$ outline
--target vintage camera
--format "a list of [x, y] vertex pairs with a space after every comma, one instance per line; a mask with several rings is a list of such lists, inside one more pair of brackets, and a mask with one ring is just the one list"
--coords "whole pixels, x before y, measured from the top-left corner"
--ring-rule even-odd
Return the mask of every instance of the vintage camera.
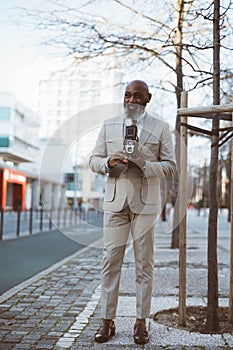
[[137, 158], [138, 156], [138, 140], [137, 131], [137, 127], [136, 125], [132, 125], [130, 126], [126, 126], [126, 132], [124, 142], [124, 148], [125, 152], [128, 157]]

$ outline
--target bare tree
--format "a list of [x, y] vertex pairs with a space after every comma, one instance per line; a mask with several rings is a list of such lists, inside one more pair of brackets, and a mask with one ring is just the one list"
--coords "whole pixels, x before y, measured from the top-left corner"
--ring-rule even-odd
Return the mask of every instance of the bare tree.
[[[35, 23], [37, 29], [46, 30], [43, 43], [52, 47], [56, 47], [65, 55], [72, 55], [78, 61], [92, 58], [98, 56], [108, 56], [112, 54], [120, 58], [120, 64], [124, 67], [139, 65], [143, 67], [149, 66], [153, 68], [163, 67], [163, 76], [154, 87], [176, 93], [178, 107], [180, 102], [180, 95], [183, 82], [185, 80], [185, 89], [190, 90], [211, 82], [212, 76], [212, 65], [210, 59], [210, 51], [213, 47], [211, 37], [212, 29], [208, 20], [208, 9], [204, 7], [205, 2], [196, 4], [195, 0], [170, 0], [156, 3], [156, 12], [154, 0], [145, 0], [141, 2], [118, 0], [87, 0], [79, 1], [77, 6], [70, 6], [68, 1], [56, 0], [47, 0], [47, 4], [53, 4], [52, 9], [47, 8], [31, 10], [24, 8], [22, 13], [26, 16], [21, 20]], [[225, 15], [224, 33], [222, 40], [224, 46], [230, 26], [227, 22], [228, 11]], [[230, 71], [231, 67], [225, 70], [226, 74]], [[207, 12], [203, 16], [202, 11]]]
[[[220, 37], [220, 32], [224, 27], [224, 23], [227, 12], [231, 5], [231, 1], [220, 15], [220, 4], [218, 10], [219, 12], [218, 23], [216, 19], [216, 8], [217, 6], [215, 2], [211, 4], [206, 8], [201, 6], [195, 15], [200, 16], [205, 20], [213, 23], [212, 34], [213, 32], [213, 45], [208, 38], [206, 47], [196, 46], [193, 40], [190, 45], [184, 44], [184, 40], [187, 40], [183, 30], [183, 26], [185, 22], [184, 9], [184, 2], [181, 0], [176, 0], [177, 18], [176, 29], [177, 27], [177, 34], [175, 44], [182, 49], [176, 51], [178, 56], [180, 53], [180, 60], [176, 60], [176, 69], [177, 83], [176, 88], [177, 106], [180, 107], [180, 96], [179, 91], [183, 91], [183, 77], [182, 75], [184, 62], [188, 63], [183, 50], [185, 46], [192, 60], [198, 60], [197, 67], [205, 61], [199, 56], [209, 49], [213, 49], [213, 76], [208, 76], [203, 69], [198, 69], [199, 75], [204, 78], [197, 81], [197, 84], [209, 84], [213, 79], [213, 104], [220, 104], [220, 80], [228, 80], [232, 74], [230, 70], [226, 69], [221, 71], [220, 60], [220, 49], [222, 37]], [[217, 218], [218, 204], [217, 179], [218, 153], [218, 143], [217, 141], [219, 136], [216, 132], [219, 128], [219, 120], [217, 115], [213, 121], [212, 131], [213, 135], [212, 140], [211, 155], [210, 178], [210, 187], [209, 191], [211, 194], [210, 203], [210, 207], [208, 249], [208, 279], [209, 283], [208, 294], [208, 299], [210, 303], [208, 321], [209, 328], [217, 327], [218, 321], [216, 316], [214, 323], [210, 324], [210, 319], [214, 320], [214, 310], [217, 308], [215, 295], [218, 288], [216, 279], [217, 263], [217, 241], [214, 235], [217, 234]], [[176, 205], [174, 213], [174, 225], [172, 237], [171, 248], [177, 248], [179, 245], [179, 205]], [[178, 119], [176, 125], [176, 156], [179, 170], [179, 156], [180, 152], [179, 147], [180, 144], [178, 139], [179, 131]], [[175, 180], [174, 193], [177, 194], [179, 180], [177, 173]], [[192, 49], [196, 49], [200, 55], [197, 54], [193, 55]], [[206, 34], [208, 31], [208, 25], [205, 25]], [[214, 15], [212, 15], [212, 8], [214, 5]], [[197, 70], [192, 66], [194, 72]], [[212, 264], [212, 259], [216, 261]], [[226, 93], [223, 89], [222, 94]], [[189, 16], [192, 11], [189, 11]], [[191, 66], [191, 59], [189, 63]], [[212, 315], [210, 312], [212, 309]]]
[[[41, 11], [30, 11], [24, 9], [27, 18], [31, 18], [37, 23], [37, 27], [51, 30], [50, 40], [46, 39], [48, 45], [55, 45], [64, 50], [66, 55], [73, 55], [77, 61], [92, 58], [100, 55], [105, 56], [112, 54], [121, 59], [117, 62], [125, 67], [137, 65], [153, 67], [157, 65], [163, 67], [163, 75], [158, 83], [153, 86], [176, 94], [177, 106], [180, 107], [180, 95], [182, 90], [190, 91], [202, 87], [208, 96], [213, 90], [213, 104], [220, 104], [221, 96], [228, 92], [220, 89], [220, 81], [232, 77], [232, 60], [225, 64], [228, 51], [232, 49], [232, 0], [223, 0], [224, 6], [220, 6], [220, 0], [215, 0], [209, 4], [187, 0], [164, 1], [156, 4], [150, 0], [141, 2], [118, 0], [107, 1], [95, 0], [84, 2], [80, 6], [73, 7], [59, 1], [47, 0], [56, 5], [56, 9]], [[219, 328], [218, 314], [217, 244], [217, 217], [218, 213], [217, 192], [218, 142], [219, 118], [217, 114], [213, 119], [212, 129], [210, 173], [210, 186], [209, 190], [210, 210], [208, 232], [208, 314], [207, 323], [210, 332]], [[172, 248], [178, 248], [178, 234], [176, 229], [173, 233]], [[220, 45], [225, 62], [220, 67]], [[112, 5], [112, 11], [111, 15], [105, 13]], [[91, 10], [90, 5], [95, 6], [95, 13]], [[213, 58], [210, 56], [213, 50]]]
[[[31, 20], [36, 24], [37, 28], [49, 30], [49, 34], [44, 39], [43, 43], [53, 47], [57, 47], [66, 55], [72, 55], [77, 62], [99, 56], [106, 56], [113, 55], [118, 59], [113, 62], [119, 67], [129, 68], [135, 66], [155, 68], [161, 67], [162, 75], [158, 82], [150, 81], [155, 88], [165, 90], [176, 94], [177, 107], [180, 107], [180, 96], [185, 84], [185, 90], [189, 91], [203, 87], [207, 97], [211, 94], [213, 71], [210, 51], [213, 49], [211, 19], [212, 4], [205, 6], [206, 2], [200, 3], [193, 0], [170, 0], [156, 3], [156, 12], [154, 1], [148, 0], [141, 2], [118, 0], [85, 0], [78, 2], [78, 5], [72, 6], [67, 2], [47, 0], [47, 3], [53, 5], [52, 9], [34, 10], [22, 9], [26, 20]], [[231, 9], [231, 1], [227, 2], [223, 12], [221, 45], [225, 51], [232, 48], [228, 37], [231, 33], [230, 19]], [[178, 213], [175, 211], [171, 247], [178, 248]], [[221, 79], [227, 78], [233, 72], [230, 64], [223, 67]], [[174, 198], [177, 198], [179, 180], [177, 175], [174, 188]], [[179, 164], [178, 142], [176, 142], [177, 160]], [[176, 124], [177, 133], [180, 127]]]
[[[176, 52], [176, 91], [177, 107], [179, 108], [181, 105], [181, 93], [183, 90], [183, 63], [182, 59], [183, 55], [182, 53], [183, 49], [183, 34], [184, 12], [184, 7], [185, 3], [184, 0], [176, 0], [176, 4], [175, 9], [176, 9], [175, 28], [176, 28], [174, 41]], [[174, 249], [179, 247], [179, 216], [180, 218], [179, 211], [179, 205], [176, 205], [174, 210], [173, 227], [171, 246]], [[180, 153], [179, 130], [179, 123], [177, 117], [176, 122], [176, 136], [175, 134], [176, 142], [176, 151], [177, 169], [180, 169]], [[179, 186], [179, 176], [177, 171], [174, 180], [174, 185], [173, 189], [175, 198], [179, 198], [178, 194]]]
[[[218, 162], [218, 154], [219, 148], [218, 144], [219, 132], [219, 117], [216, 113], [213, 117], [212, 128], [213, 135], [211, 138], [211, 149], [210, 172], [209, 194], [210, 202], [209, 204], [210, 208], [208, 226], [208, 303], [207, 326], [210, 331], [215, 331], [219, 329], [218, 304], [218, 283], [217, 250], [217, 230], [218, 208], [218, 195], [217, 184]], [[214, 0], [213, 27], [213, 105], [220, 105], [220, 0]]]

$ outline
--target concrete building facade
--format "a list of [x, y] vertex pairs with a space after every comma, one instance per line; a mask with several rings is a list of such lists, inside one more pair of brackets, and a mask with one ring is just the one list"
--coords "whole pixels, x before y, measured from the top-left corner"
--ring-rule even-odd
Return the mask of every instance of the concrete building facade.
[[[39, 91], [38, 110], [41, 120], [40, 137], [49, 141], [51, 148], [60, 141], [61, 145], [72, 146], [66, 144], [73, 141], [73, 146], [69, 150], [69, 161], [66, 161], [66, 166], [62, 169], [64, 182], [66, 183], [66, 196], [68, 204], [76, 207], [81, 199], [87, 200], [91, 205], [103, 197], [104, 178], [99, 179], [98, 175], [91, 173], [86, 163], [88, 154], [91, 150], [91, 146], [97, 135], [97, 128], [95, 135], [91, 132], [86, 132], [87, 129], [103, 122], [107, 115], [101, 112], [101, 106], [106, 104], [119, 103], [123, 93], [122, 74], [117, 70], [108, 68], [101, 58], [97, 58], [90, 61], [86, 61], [75, 65], [68, 65], [66, 68], [55, 71], [51, 73], [39, 83]], [[72, 130], [70, 130], [69, 121], [70, 119], [74, 125]], [[77, 128], [77, 141], [71, 134], [75, 133]], [[87, 113], [92, 107], [94, 112]], [[82, 133], [86, 135], [79, 138]], [[115, 65], [111, 63], [111, 68]], [[109, 114], [108, 118], [113, 115]]]
[[[4, 210], [18, 210], [19, 206], [21, 210], [32, 208], [37, 209], [42, 205], [41, 192], [45, 193], [51, 204], [53, 195], [49, 192], [48, 187], [53, 187], [55, 192], [59, 191], [56, 184], [53, 183], [52, 179], [39, 179], [39, 162], [41, 149], [39, 139], [39, 120], [38, 115], [16, 99], [14, 95], [8, 92], [1, 92], [0, 95], [0, 207]], [[63, 185], [59, 184], [60, 188]]]

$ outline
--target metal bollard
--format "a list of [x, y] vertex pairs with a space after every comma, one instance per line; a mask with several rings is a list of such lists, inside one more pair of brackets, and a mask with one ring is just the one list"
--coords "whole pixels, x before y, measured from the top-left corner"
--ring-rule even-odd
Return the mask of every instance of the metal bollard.
[[70, 206], [70, 225], [72, 225], [72, 208]]
[[53, 216], [53, 210], [51, 207], [50, 211], [49, 224], [49, 230], [51, 231], [52, 230]]
[[2, 208], [0, 208], [0, 240], [4, 239], [3, 238], [3, 229], [4, 215], [4, 209]]
[[41, 207], [40, 212], [40, 232], [44, 231], [43, 230], [43, 207]]
[[21, 212], [21, 208], [22, 207], [18, 206], [17, 211], [17, 225], [16, 232], [16, 236], [19, 237], [20, 233], [20, 226]]
[[78, 214], [78, 210], [77, 208], [74, 212], [74, 224], [77, 225], [78, 221], [78, 216], [79, 218]]
[[31, 206], [30, 211], [29, 226], [29, 234], [31, 235], [32, 234], [33, 222], [33, 209]]
[[64, 207], [64, 218], [63, 225], [65, 228], [66, 224], [66, 213], [67, 209], [68, 208]]
[[60, 218], [61, 210], [60, 206], [57, 210], [57, 227], [60, 227]]

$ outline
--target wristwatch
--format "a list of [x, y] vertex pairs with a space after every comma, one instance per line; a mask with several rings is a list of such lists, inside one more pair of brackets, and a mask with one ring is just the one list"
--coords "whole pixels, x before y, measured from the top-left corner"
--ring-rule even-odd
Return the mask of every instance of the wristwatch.
[[108, 157], [106, 162], [105, 165], [105, 172], [108, 173], [111, 171], [112, 167], [110, 165], [110, 161], [111, 157]]

